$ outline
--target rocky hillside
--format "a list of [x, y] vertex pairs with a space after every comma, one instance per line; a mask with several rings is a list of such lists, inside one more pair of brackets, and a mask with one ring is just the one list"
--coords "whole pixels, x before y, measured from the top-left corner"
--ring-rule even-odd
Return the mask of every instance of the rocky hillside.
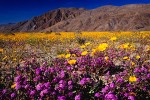
[[11, 25], [1, 25], [0, 27], [0, 31], [3, 32], [28, 32], [37, 31], [41, 31], [45, 29], [53, 26], [54, 25], [55, 25], [60, 22], [63, 21], [70, 19], [73, 19], [78, 16], [85, 11], [86, 11], [85, 9], [81, 8], [58, 8], [60, 9], [53, 10], [46, 13], [40, 16], [33, 17], [32, 19], [25, 21], [21, 22]]
[[31, 32], [38, 31], [42, 32], [53, 31], [144, 31], [149, 30], [150, 32], [150, 4], [129, 4], [131, 5], [117, 6], [105, 6], [98, 8], [90, 10], [88, 10], [81, 8], [62, 8], [50, 11], [40, 16], [35, 17], [30, 20], [29, 20], [15, 24], [0, 26], [0, 31], [3, 32], [26, 32], [33, 31]]

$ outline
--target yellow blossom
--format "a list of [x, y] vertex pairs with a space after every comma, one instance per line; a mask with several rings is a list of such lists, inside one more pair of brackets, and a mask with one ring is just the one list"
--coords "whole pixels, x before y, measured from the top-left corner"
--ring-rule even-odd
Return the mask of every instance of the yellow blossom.
[[86, 51], [84, 51], [80, 54], [83, 56], [87, 55], [89, 53]]
[[92, 43], [89, 42], [85, 43], [85, 46], [87, 46], [91, 44]]
[[6, 60], [7, 58], [6, 54], [4, 58], [2, 58], [2, 61]]
[[134, 96], [138, 95], [136, 93], [132, 92], [131, 92], [129, 94]]
[[137, 80], [138, 79], [134, 76], [130, 76], [129, 79], [130, 82], [136, 82]]
[[121, 45], [120, 44], [119, 48], [125, 49], [129, 48], [129, 43], [126, 43]]
[[95, 52], [96, 54], [96, 49], [92, 49], [91, 55], [94, 56]]
[[12, 85], [11, 84], [11, 88], [15, 88], [16, 87], [16, 83]]
[[108, 55], [107, 57], [106, 55], [105, 60], [108, 61], [109, 59]]
[[97, 49], [99, 51], [105, 51], [108, 46], [108, 44], [107, 43], [103, 43], [99, 45]]
[[69, 49], [66, 49], [66, 52], [69, 52]]
[[138, 55], [137, 54], [136, 59], [140, 59], [140, 56]]
[[125, 49], [129, 47], [129, 43], [125, 43], [124, 45], [123, 43], [123, 48], [125, 48]]
[[150, 47], [149, 45], [146, 49], [146, 51], [150, 51]]
[[134, 66], [136, 64], [133, 62], [131, 62], [131, 65]]
[[74, 65], [76, 62], [76, 60], [70, 60], [67, 62], [71, 65]]
[[16, 61], [18, 59], [15, 58], [12, 60]]
[[129, 60], [129, 57], [125, 56], [124, 58], [123, 56], [123, 60]]
[[83, 45], [79, 47], [81, 48], [82, 49], [83, 49], [87, 46]]
[[3, 53], [3, 49], [1, 47], [0, 49], [0, 53]]
[[70, 58], [71, 56], [71, 54], [66, 54], [65, 58]]
[[111, 41], [113, 41], [117, 40], [117, 37], [114, 37], [110, 38]]
[[61, 54], [56, 57], [58, 58], [64, 58], [66, 56], [63, 54]]
[[76, 54], [72, 54], [73, 57], [76, 57]]

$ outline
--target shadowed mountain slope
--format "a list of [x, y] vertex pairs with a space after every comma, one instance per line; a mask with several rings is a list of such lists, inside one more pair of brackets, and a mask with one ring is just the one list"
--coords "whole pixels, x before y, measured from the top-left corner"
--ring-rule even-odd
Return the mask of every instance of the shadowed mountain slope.
[[33, 32], [38, 31], [42, 32], [53, 31], [150, 31], [150, 4], [129, 4], [131, 5], [117, 6], [112, 6], [110, 5], [90, 10], [88, 10], [81, 8], [61, 8], [54, 10], [48, 12], [40, 16], [35, 17], [30, 20], [29, 20], [15, 24], [3, 26], [0, 26], [0, 31], [3, 32], [11, 32], [9, 31], [16, 32], [29, 32], [29, 31]]

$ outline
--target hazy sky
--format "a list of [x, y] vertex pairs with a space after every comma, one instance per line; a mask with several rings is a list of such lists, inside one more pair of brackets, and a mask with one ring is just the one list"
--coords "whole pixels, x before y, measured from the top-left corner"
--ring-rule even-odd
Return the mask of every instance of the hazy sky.
[[105, 5], [116, 5], [118, 6], [128, 4], [146, 4], [150, 3], [150, 0], [0, 0], [0, 24], [11, 23], [13, 23], [29, 19], [35, 16], [42, 14], [47, 11], [58, 8], [64, 7], [68, 8], [69, 7], [80, 7], [84, 8], [91, 9]]

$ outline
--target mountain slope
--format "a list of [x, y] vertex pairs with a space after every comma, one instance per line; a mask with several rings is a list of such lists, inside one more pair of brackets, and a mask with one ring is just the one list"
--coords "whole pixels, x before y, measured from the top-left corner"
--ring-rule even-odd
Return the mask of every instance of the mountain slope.
[[25, 21], [14, 24], [15, 25], [0, 26], [0, 31], [3, 32], [26, 32], [39, 31], [44, 30], [44, 29], [52, 26], [58, 23], [59, 22], [60, 22], [67, 19], [72, 19], [78, 16], [83, 12], [87, 10], [86, 9], [80, 8], [58, 8], [60, 9], [53, 10], [46, 13], [40, 16], [38, 16], [34, 17], [30, 20]]
[[[126, 5], [124, 6], [119, 7], [115, 6], [106, 6], [98, 8], [93, 10], [87, 11], [83, 13], [79, 16], [71, 20], [70, 20], [63, 22], [58, 23], [55, 25], [44, 30], [45, 31], [49, 30], [60, 31], [66, 30], [67, 31], [77, 31], [75, 30], [82, 31], [131, 31], [146, 30], [150, 30], [150, 5]], [[66, 25], [65, 24], [66, 22], [70, 23]], [[61, 27], [62, 27], [63, 25], [63, 29], [58, 28]]]
[[98, 8], [90, 10], [88, 10], [81, 8], [61, 8], [54, 10], [48, 12], [40, 16], [35, 17], [30, 20], [29, 20], [8, 26], [0, 26], [0, 31], [3, 32], [9, 31], [16, 32], [33, 32], [38, 31], [42, 32], [53, 31], [143, 31], [150, 30], [150, 4], [129, 4], [131, 5], [119, 6], [111, 6], [111, 5]]

